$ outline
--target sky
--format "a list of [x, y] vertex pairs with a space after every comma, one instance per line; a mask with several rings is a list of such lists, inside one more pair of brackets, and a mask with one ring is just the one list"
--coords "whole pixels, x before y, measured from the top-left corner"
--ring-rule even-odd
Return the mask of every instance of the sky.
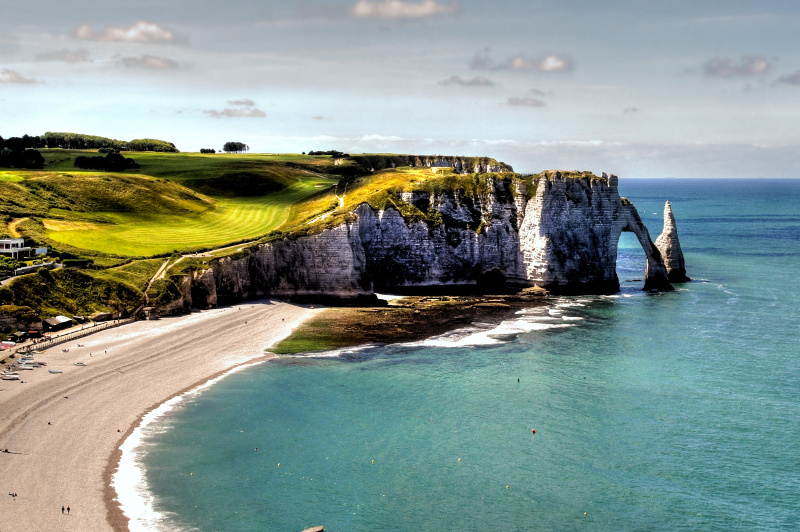
[[511, 164], [518, 172], [564, 169], [604, 171], [630, 177], [800, 177], [800, 3], [795, 1], [501, 0], [328, 0], [275, 1], [141, 0], [135, 3], [112, 0], [0, 0], [0, 136], [69, 131], [122, 139], [157, 138], [173, 142], [182, 152], [221, 147], [227, 141], [246, 142], [253, 152], [279, 153], [334, 149], [352, 153], [377, 152], [490, 156]]

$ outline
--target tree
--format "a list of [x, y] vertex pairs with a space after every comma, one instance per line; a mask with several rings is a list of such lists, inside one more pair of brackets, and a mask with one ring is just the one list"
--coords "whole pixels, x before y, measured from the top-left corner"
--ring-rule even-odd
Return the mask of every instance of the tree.
[[230, 141], [225, 143], [223, 147], [223, 151], [230, 153], [240, 153], [249, 151], [249, 146], [241, 142]]
[[201, 154], [212, 154], [216, 153], [216, 150], [215, 149], [207, 148], [203, 148], [199, 150]]

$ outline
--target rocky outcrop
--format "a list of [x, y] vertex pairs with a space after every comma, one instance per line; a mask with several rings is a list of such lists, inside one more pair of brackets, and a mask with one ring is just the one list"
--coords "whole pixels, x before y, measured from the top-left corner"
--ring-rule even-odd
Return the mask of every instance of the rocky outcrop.
[[[618, 240], [622, 231], [634, 232], [647, 256], [645, 290], [669, 290], [668, 273], [658, 247], [653, 243], [633, 204], [619, 196], [616, 176], [569, 176], [548, 172], [526, 186], [524, 180], [485, 175], [485, 183], [470, 194], [457, 190], [440, 193], [420, 191], [398, 193], [397, 202], [415, 205], [417, 212], [430, 213], [423, 221], [406, 218], [394, 207], [379, 211], [365, 203], [358, 206], [345, 223], [313, 235], [279, 240], [261, 245], [241, 255], [212, 260], [209, 269], [193, 278], [189, 287], [180, 287], [185, 297], [172, 303], [176, 309], [185, 308], [188, 299], [195, 306], [204, 307], [269, 296], [292, 299], [327, 298], [356, 301], [374, 297], [374, 291], [398, 292], [439, 288], [501, 291], [509, 287], [541, 286], [553, 293], [613, 293], [619, 290], [616, 264]], [[536, 190], [532, 198], [527, 190], [532, 184]]]
[[675, 220], [670, 203], [668, 200], [665, 205], [664, 214], [664, 223], [663, 230], [656, 240], [655, 244], [663, 257], [669, 281], [675, 283], [682, 283], [690, 281], [689, 277], [686, 275], [685, 262], [679, 240]]
[[542, 175], [538, 182], [536, 196], [528, 202], [523, 224], [520, 229], [521, 249], [524, 258], [527, 279], [533, 284], [544, 288], [553, 293], [569, 294], [588, 293], [610, 294], [619, 291], [619, 282], [616, 271], [617, 248], [621, 231], [631, 231], [636, 235], [646, 254], [645, 290], [671, 290], [661, 254], [653, 243], [633, 204], [618, 195], [618, 177], [604, 175], [600, 178], [572, 179], [557, 172], [553, 175]]

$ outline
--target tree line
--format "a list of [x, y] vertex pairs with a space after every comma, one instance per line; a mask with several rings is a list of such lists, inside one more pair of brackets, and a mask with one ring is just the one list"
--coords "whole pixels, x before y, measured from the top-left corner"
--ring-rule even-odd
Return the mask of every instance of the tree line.
[[129, 169], [135, 169], [141, 166], [130, 158], [126, 158], [120, 154], [111, 152], [104, 156], [89, 157], [85, 156], [79, 156], [75, 159], [74, 166], [79, 168], [86, 169], [99, 170], [113, 172], [120, 172]]
[[[329, 155], [332, 157], [350, 157], [350, 154], [344, 153], [340, 151], [335, 150], [331, 150], [321, 151], [320, 150], [314, 151], [313, 150], [308, 152], [308, 155], [314, 156], [323, 155]], [[305, 152], [302, 153], [305, 154]]]
[[241, 142], [226, 142], [223, 146], [223, 151], [230, 153], [241, 153], [249, 151], [250, 147], [246, 144]]
[[7, 139], [0, 138], [0, 167], [35, 169], [41, 169], [44, 165], [44, 159], [38, 150], [32, 149], [27, 149], [23, 139], [14, 137]]
[[40, 136], [23, 135], [22, 137], [11, 137], [5, 141], [7, 146], [16, 151], [28, 149], [49, 148], [76, 149], [93, 149], [112, 148], [118, 151], [138, 151], [175, 152], [179, 151], [174, 144], [163, 140], [145, 138], [128, 141], [122, 141], [99, 136], [73, 133], [57, 132], [47, 132]]

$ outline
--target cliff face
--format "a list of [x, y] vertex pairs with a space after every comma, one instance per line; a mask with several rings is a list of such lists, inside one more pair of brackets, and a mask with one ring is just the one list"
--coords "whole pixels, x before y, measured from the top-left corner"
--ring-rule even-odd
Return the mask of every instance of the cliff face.
[[506, 283], [527, 285], [519, 247], [517, 211], [509, 181], [493, 180], [492, 190], [478, 197], [462, 197], [459, 192], [437, 195], [420, 192], [402, 198], [425, 210], [432, 208], [441, 213], [443, 222], [434, 226], [424, 222], [408, 223], [395, 208], [377, 212], [365, 203], [357, 207], [354, 220], [318, 234], [293, 240], [287, 239], [263, 245], [243, 258], [225, 258], [214, 260], [208, 271], [194, 280], [191, 297], [195, 306], [226, 304], [249, 298], [272, 296], [286, 298], [300, 298], [322, 294], [342, 299], [355, 299], [372, 295], [374, 290], [405, 290], [421, 287], [444, 286], [475, 286], [485, 283], [500, 287]]
[[[370, 298], [375, 291], [401, 291], [415, 288], [480, 286], [493, 291], [507, 286], [541, 286], [555, 293], [613, 293], [619, 290], [616, 265], [618, 239], [622, 231], [635, 232], [647, 256], [645, 289], [670, 290], [668, 271], [658, 247], [652, 241], [634, 206], [618, 193], [616, 176], [573, 178], [556, 173], [539, 177], [534, 197], [530, 197], [523, 182], [489, 177], [489, 186], [472, 195], [456, 190], [438, 194], [423, 191], [400, 193], [401, 199], [424, 212], [437, 212], [441, 222], [408, 222], [394, 207], [378, 212], [365, 203], [356, 208], [349, 222], [314, 235], [263, 244], [243, 257], [215, 259], [205, 273], [193, 279], [186, 296], [194, 306], [205, 307], [259, 297], [299, 298], [322, 295], [343, 299]], [[670, 230], [670, 260], [676, 260], [677, 232]]]
[[539, 180], [535, 197], [528, 202], [523, 224], [520, 229], [522, 254], [525, 262], [527, 280], [554, 293], [594, 293], [609, 294], [619, 291], [619, 282], [616, 272], [617, 249], [621, 231], [631, 231], [636, 235], [646, 254], [646, 269], [644, 290], [671, 290], [662, 258], [632, 203], [618, 195], [618, 178], [614, 176], [591, 179], [571, 179], [557, 173], [553, 176], [543, 175]]

